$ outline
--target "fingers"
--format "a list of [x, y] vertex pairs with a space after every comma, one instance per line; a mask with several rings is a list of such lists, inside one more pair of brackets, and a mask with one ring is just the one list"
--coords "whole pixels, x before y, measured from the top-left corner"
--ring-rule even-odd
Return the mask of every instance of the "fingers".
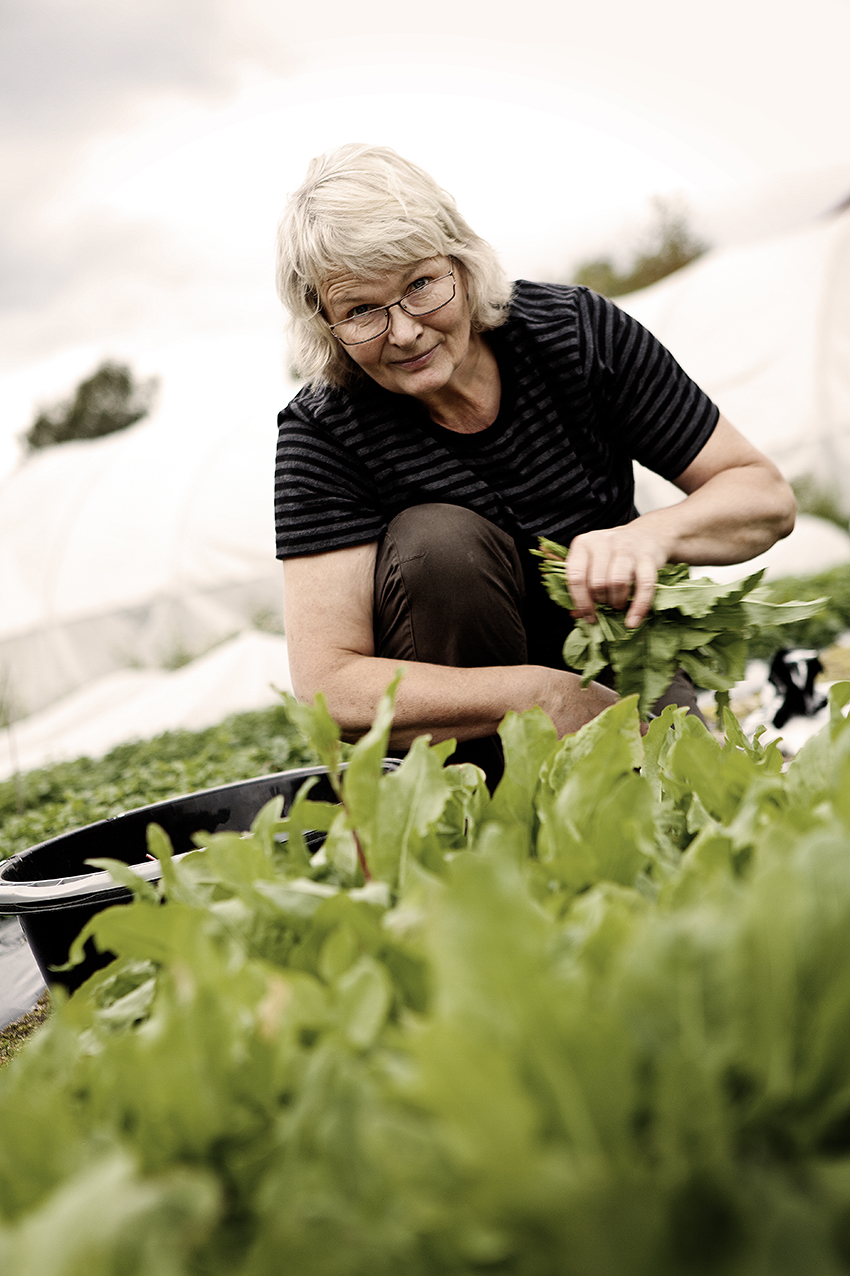
[[578, 537], [573, 540], [565, 566], [566, 581], [573, 603], [572, 614], [574, 618], [595, 621], [596, 617], [594, 597], [591, 593], [589, 578], [591, 566], [591, 558], [582, 537]]
[[614, 528], [581, 535], [573, 540], [565, 569], [566, 579], [574, 605], [572, 613], [575, 618], [595, 622], [597, 605], [604, 605], [619, 611], [628, 610], [625, 620], [627, 627], [635, 628], [641, 624], [650, 610], [656, 587], [658, 566], [665, 560], [658, 547], [633, 543], [627, 528]]
[[618, 610], [624, 610], [629, 601], [635, 581], [636, 565], [634, 555], [603, 534], [588, 534], [573, 539], [565, 568], [567, 582], [574, 605], [573, 613], [575, 617], [592, 621], [596, 620], [596, 604], [602, 604]]
[[607, 605], [617, 610], [624, 610], [628, 603], [636, 576], [636, 566], [634, 557], [630, 552], [619, 551], [611, 555], [608, 562], [607, 570], [604, 574], [600, 571], [599, 576], [594, 572], [592, 587], [597, 602], [607, 601]]
[[625, 619], [625, 625], [629, 628], [636, 628], [642, 623], [649, 613], [655, 593], [657, 581], [657, 568], [651, 560], [645, 559], [639, 562], [636, 568], [634, 589], [631, 604]]

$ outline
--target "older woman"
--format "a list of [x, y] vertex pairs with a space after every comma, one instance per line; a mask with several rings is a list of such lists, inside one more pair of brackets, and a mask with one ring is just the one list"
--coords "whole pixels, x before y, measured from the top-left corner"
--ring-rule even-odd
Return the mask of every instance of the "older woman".
[[[667, 562], [729, 563], [747, 560], [792, 530], [794, 499], [776, 468], [743, 438], [652, 336], [610, 302], [583, 288], [506, 281], [492, 249], [469, 228], [451, 199], [428, 175], [387, 148], [349, 145], [313, 161], [303, 185], [290, 199], [279, 232], [278, 286], [290, 318], [291, 351], [308, 384], [281, 414], [276, 486], [278, 556], [284, 560], [286, 628], [295, 693], [306, 698], [321, 690], [349, 738], [363, 732], [396, 668], [403, 667], [393, 742], [402, 749], [421, 733], [464, 741], [457, 753], [486, 763], [498, 723], [507, 711], [540, 705], [562, 734], [576, 730], [616, 699], [612, 691], [597, 682], [584, 689], [559, 656], [571, 618], [545, 598], [530, 550], [541, 533], [572, 546], [567, 571], [577, 617], [593, 617], [597, 603], [628, 608], [627, 625], [639, 626], [651, 604], [659, 566]], [[639, 516], [633, 505], [632, 458], [674, 481], [687, 498], [670, 508]], [[689, 704], [694, 690], [674, 686], [668, 698]]]

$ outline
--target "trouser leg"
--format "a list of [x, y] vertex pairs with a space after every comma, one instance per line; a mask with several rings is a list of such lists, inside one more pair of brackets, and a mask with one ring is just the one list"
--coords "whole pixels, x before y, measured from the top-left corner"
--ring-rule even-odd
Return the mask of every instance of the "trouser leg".
[[653, 713], [660, 714], [664, 707], [672, 704], [682, 707], [687, 707], [689, 713], [697, 717], [707, 726], [706, 720], [697, 704], [697, 694], [695, 686], [691, 678], [681, 667], [674, 677], [669, 688], [658, 700], [653, 707]]
[[[519, 554], [512, 538], [478, 514], [454, 505], [434, 504], [408, 508], [393, 519], [379, 547], [376, 565], [374, 621], [376, 655], [464, 668], [527, 664], [528, 648], [522, 612], [525, 595], [525, 581]], [[492, 788], [503, 770], [500, 740], [494, 737], [460, 743], [452, 761], [472, 761], [484, 768]]]
[[478, 514], [454, 505], [432, 504], [408, 508], [393, 519], [379, 547], [376, 566], [374, 627], [377, 655], [462, 667], [519, 664], [527, 662], [527, 641], [522, 616], [525, 585], [520, 557], [512, 538]]

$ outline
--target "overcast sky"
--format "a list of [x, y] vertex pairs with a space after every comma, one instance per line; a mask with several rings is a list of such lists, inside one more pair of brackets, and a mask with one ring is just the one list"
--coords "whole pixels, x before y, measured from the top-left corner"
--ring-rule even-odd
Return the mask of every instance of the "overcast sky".
[[0, 435], [21, 429], [34, 401], [62, 392], [105, 353], [133, 356], [143, 372], [171, 342], [234, 330], [274, 331], [279, 319], [271, 281], [272, 240], [279, 208], [313, 154], [352, 139], [390, 144], [422, 164], [455, 194], [466, 217], [498, 247], [511, 274], [565, 278], [582, 255], [624, 245], [642, 230], [654, 192], [683, 201], [700, 231], [716, 242], [789, 227], [850, 193], [850, 0], [643, 0], [434, 0], [426, 6], [374, 0], [2, 0], [0, 21]]

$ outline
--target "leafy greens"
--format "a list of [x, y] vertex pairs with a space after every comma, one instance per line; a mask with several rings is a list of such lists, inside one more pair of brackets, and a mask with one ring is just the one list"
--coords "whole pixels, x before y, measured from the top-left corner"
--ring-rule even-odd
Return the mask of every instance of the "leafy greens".
[[[699, 687], [726, 694], [745, 674], [749, 640], [761, 629], [807, 620], [822, 610], [825, 601], [773, 603], [767, 588], [759, 588], [765, 569], [738, 582], [720, 585], [707, 578], [690, 579], [686, 563], [661, 567], [651, 610], [641, 625], [633, 629], [625, 627], [625, 612], [598, 605], [596, 622], [578, 619], [563, 648], [565, 665], [581, 673], [584, 686], [608, 666], [613, 669], [616, 691], [623, 696], [638, 694], [640, 715], [645, 721], [681, 666]], [[571, 611], [573, 606], [564, 571], [569, 550], [553, 541], [540, 537], [541, 570], [546, 588], [553, 601]]]
[[[489, 1272], [523, 1276], [693, 1276], [694, 1272], [750, 1276], [841, 1276], [850, 1261], [850, 775], [850, 683], [832, 689], [830, 723], [783, 772], [779, 750], [748, 741], [727, 712], [725, 746], [684, 710], [666, 709], [641, 738], [635, 698], [620, 701], [576, 735], [560, 741], [542, 711], [508, 715], [500, 728], [507, 770], [492, 799], [477, 769], [442, 765], [450, 746], [418, 740], [397, 772], [380, 774], [392, 710], [388, 700], [341, 774], [339, 734], [323, 705], [291, 707], [334, 776], [339, 803], [316, 803], [305, 789], [285, 814], [277, 800], [259, 813], [249, 834], [199, 835], [199, 851], [173, 863], [162, 831], [150, 829], [150, 849], [163, 863], [162, 886], [94, 916], [79, 937], [118, 955], [65, 1002], [0, 1075], [0, 1268], [5, 1276], [474, 1276]], [[325, 847], [311, 855], [304, 829], [328, 829]]]

